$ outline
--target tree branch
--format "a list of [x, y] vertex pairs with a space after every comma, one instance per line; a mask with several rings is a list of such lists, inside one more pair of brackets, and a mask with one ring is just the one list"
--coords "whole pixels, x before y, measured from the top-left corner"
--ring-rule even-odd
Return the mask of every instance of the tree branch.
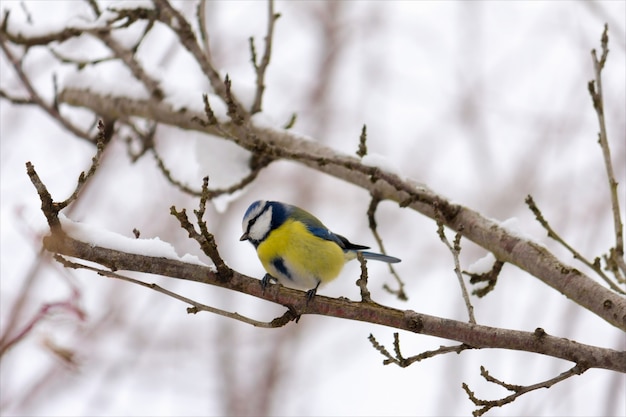
[[527, 386], [514, 385], [508, 384], [490, 375], [485, 368], [481, 366], [481, 375], [487, 381], [501, 386], [514, 393], [508, 396], [498, 400], [484, 400], [477, 398], [473, 392], [469, 388], [467, 384], [463, 382], [462, 387], [466, 392], [471, 401], [476, 405], [483, 407], [476, 410], [472, 413], [474, 417], [481, 416], [491, 409], [496, 407], [500, 407], [514, 401], [522, 395], [541, 388], [548, 388], [570, 377], [584, 373], [588, 368], [577, 364], [577, 365], [553, 378], [534, 384]]
[[97, 246], [76, 240], [69, 236], [52, 235], [44, 238], [44, 246], [48, 251], [97, 263], [112, 270], [126, 270], [154, 274], [203, 283], [229, 289], [288, 307], [297, 315], [313, 314], [366, 322], [386, 326], [419, 334], [429, 335], [458, 341], [474, 348], [497, 348], [539, 353], [581, 364], [591, 368], [601, 368], [626, 373], [626, 352], [592, 346], [549, 335], [544, 332], [528, 332], [490, 327], [422, 314], [409, 310], [404, 311], [373, 303], [351, 301], [344, 298], [336, 299], [318, 295], [307, 303], [306, 293], [272, 283], [263, 289], [258, 279], [234, 272], [227, 281], [211, 268], [171, 259], [132, 254]]
[[265, 38], [265, 49], [260, 63], [257, 63], [257, 58], [254, 44], [254, 40], [252, 37], [249, 39], [251, 52], [251, 58], [256, 74], [256, 91], [253, 104], [250, 110], [250, 114], [254, 114], [262, 110], [262, 100], [265, 87], [265, 74], [271, 58], [272, 46], [275, 22], [280, 16], [280, 14], [274, 12], [274, 0], [268, 0], [268, 15], [267, 32]]
[[[593, 80], [588, 83], [588, 87], [598, 119], [599, 127], [598, 141], [602, 150], [603, 156], [609, 187], [614, 225], [616, 242], [614, 250], [614, 255], [621, 260], [623, 265], [624, 253], [623, 222], [622, 224], [621, 215], [618, 192], [617, 193], [618, 184], [615, 178], [609, 144], [605, 120], [603, 98], [602, 79], [601, 75], [605, 65], [608, 54], [608, 26], [606, 23], [604, 29], [601, 39], [601, 45], [602, 51], [600, 59], [598, 59], [595, 48], [591, 52], [595, 75], [595, 85]], [[621, 273], [626, 274], [626, 267]]]

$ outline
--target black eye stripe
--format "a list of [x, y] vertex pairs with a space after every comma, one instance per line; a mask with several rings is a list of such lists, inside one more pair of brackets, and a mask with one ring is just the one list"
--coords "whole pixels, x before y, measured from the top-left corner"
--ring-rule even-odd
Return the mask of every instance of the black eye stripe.
[[246, 233], [250, 233], [251, 228], [253, 227], [256, 222], [270, 207], [269, 203], [268, 205], [267, 203], [260, 212], [248, 222]]

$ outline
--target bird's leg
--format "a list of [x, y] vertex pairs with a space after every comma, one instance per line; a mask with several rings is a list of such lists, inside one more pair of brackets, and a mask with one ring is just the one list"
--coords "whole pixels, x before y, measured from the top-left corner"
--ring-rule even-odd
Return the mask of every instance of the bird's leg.
[[275, 279], [277, 278], [272, 277], [270, 274], [266, 273], [262, 279], [261, 281], [261, 285], [263, 290], [264, 291], [269, 284], [273, 282], [274, 283], [279, 282]]
[[322, 282], [318, 280], [317, 284], [314, 288], [307, 291], [307, 303], [312, 300], [315, 295], [318, 288], [321, 283]]

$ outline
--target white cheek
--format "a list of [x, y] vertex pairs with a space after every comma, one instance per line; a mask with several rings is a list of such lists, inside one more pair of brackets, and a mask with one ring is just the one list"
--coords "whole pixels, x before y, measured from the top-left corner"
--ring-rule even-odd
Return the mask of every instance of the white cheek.
[[258, 241], [262, 240], [268, 232], [269, 232], [272, 218], [272, 208], [268, 208], [262, 215], [258, 217], [254, 224], [250, 229], [249, 233], [249, 237], [253, 240]]

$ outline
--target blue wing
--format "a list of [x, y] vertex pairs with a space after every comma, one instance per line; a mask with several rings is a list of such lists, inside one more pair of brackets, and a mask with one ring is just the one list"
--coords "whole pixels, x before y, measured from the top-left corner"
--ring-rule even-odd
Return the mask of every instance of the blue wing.
[[344, 250], [358, 250], [367, 249], [370, 247], [359, 245], [357, 245], [350, 242], [344, 237], [331, 232], [319, 219], [307, 212], [295, 206], [291, 206], [291, 216], [295, 219], [303, 223], [312, 234], [323, 239], [335, 242]]

